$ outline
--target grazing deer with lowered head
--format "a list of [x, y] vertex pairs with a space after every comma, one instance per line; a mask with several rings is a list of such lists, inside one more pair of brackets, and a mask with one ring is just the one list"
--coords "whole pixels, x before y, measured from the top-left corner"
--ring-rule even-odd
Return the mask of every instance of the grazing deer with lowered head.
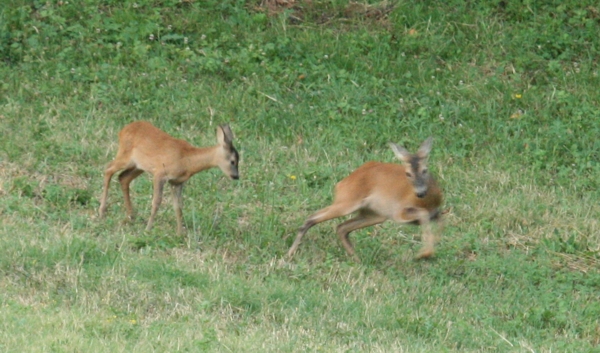
[[134, 214], [129, 191], [131, 182], [145, 171], [153, 175], [153, 194], [151, 214], [147, 224], [146, 231], [150, 230], [161, 202], [165, 183], [168, 182], [173, 186], [174, 208], [177, 220], [178, 234], [182, 234], [183, 228], [182, 211], [183, 203], [182, 192], [184, 183], [193, 175], [204, 170], [215, 167], [219, 167], [225, 175], [237, 180], [239, 176], [238, 167], [239, 155], [233, 144], [233, 135], [228, 125], [222, 125], [217, 127], [217, 136], [218, 144], [212, 147], [198, 148], [193, 146], [187, 142], [173, 137], [157, 128], [148, 122], [140, 121], [128, 124], [119, 132], [119, 145], [116, 158], [106, 167], [99, 211], [100, 218], [105, 215], [107, 207], [107, 199], [110, 181], [114, 173], [123, 170], [119, 175], [119, 180], [125, 201], [125, 206], [128, 218], [133, 220]]
[[289, 258], [295, 253], [304, 235], [312, 226], [325, 221], [358, 212], [356, 216], [338, 225], [336, 231], [347, 253], [356, 260], [354, 249], [349, 239], [349, 233], [355, 230], [374, 225], [390, 220], [400, 223], [417, 224], [423, 226], [423, 239], [424, 245], [416, 258], [426, 258], [432, 256], [434, 252], [435, 237], [432, 232], [430, 222], [439, 222], [442, 193], [436, 182], [427, 170], [427, 159], [432, 147], [432, 140], [431, 136], [420, 147], [416, 154], [411, 154], [404, 148], [393, 143], [389, 143], [396, 156], [404, 165], [368, 161], [336, 185], [333, 204], [316, 212], [308, 218], [300, 229], [294, 242], [287, 254]]

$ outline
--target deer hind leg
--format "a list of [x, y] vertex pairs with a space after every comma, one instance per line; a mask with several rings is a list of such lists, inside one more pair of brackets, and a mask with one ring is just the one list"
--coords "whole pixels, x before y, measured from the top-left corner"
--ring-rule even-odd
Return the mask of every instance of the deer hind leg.
[[107, 166], [105, 170], [103, 184], [103, 191], [101, 197], [99, 211], [99, 215], [101, 219], [105, 216], [107, 208], [107, 200], [110, 183], [112, 176], [118, 171], [127, 168], [127, 165], [120, 160], [123, 158], [119, 158], [119, 153], [116, 159], [110, 162]]
[[104, 176], [103, 185], [103, 189], [100, 202], [100, 206], [98, 211], [99, 213], [99, 217], [102, 218], [105, 216], [107, 208], [107, 198], [111, 179], [114, 174], [118, 169], [113, 168], [114, 162], [110, 162], [105, 171]]
[[361, 210], [357, 216], [338, 225], [336, 231], [341, 241], [343, 246], [348, 254], [352, 257], [358, 262], [359, 260], [355, 254], [353, 246], [349, 239], [349, 235], [352, 231], [374, 225], [379, 224], [384, 222], [387, 218], [385, 217], [369, 211]]
[[166, 181], [162, 177], [158, 176], [154, 176], [153, 183], [153, 191], [152, 208], [150, 217], [147, 224], [146, 231], [151, 230], [156, 214], [162, 200], [164, 186]]
[[332, 219], [347, 215], [355, 211], [360, 206], [353, 203], [335, 203], [332, 205], [322, 209], [310, 216], [300, 228], [294, 242], [286, 255], [291, 258], [298, 248], [302, 238], [311, 227], [319, 223]]
[[182, 235], [183, 231], [183, 216], [182, 212], [183, 202], [182, 192], [183, 188], [183, 184], [172, 184], [173, 190], [173, 204], [177, 222], [177, 233]]
[[134, 219], [134, 212], [130, 196], [130, 185], [133, 180], [143, 173], [143, 170], [138, 169], [134, 167], [122, 171], [119, 176], [119, 180], [124, 197], [127, 219], [132, 220]]

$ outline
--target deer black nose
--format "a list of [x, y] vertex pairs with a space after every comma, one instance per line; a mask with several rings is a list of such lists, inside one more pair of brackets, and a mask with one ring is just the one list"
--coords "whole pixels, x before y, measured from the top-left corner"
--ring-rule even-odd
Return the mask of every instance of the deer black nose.
[[417, 194], [416, 192], [416, 196], [419, 198], [422, 198], [426, 196], [426, 192], [419, 192]]
[[232, 178], [230, 179], [237, 180], [239, 179], [239, 175], [234, 175], [230, 177]]

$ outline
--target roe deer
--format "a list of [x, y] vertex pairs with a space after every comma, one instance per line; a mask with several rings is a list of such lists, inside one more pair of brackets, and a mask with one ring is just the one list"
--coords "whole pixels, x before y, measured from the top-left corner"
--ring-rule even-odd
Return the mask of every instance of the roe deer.
[[423, 226], [423, 239], [424, 245], [416, 258], [426, 258], [432, 256], [434, 252], [435, 237], [431, 231], [430, 221], [438, 222], [440, 215], [440, 206], [442, 202], [442, 192], [434, 179], [427, 171], [427, 159], [432, 147], [432, 140], [430, 136], [420, 147], [416, 154], [411, 154], [404, 148], [393, 143], [389, 143], [396, 156], [404, 165], [371, 161], [364, 164], [336, 185], [333, 204], [316, 212], [308, 218], [299, 230], [296, 238], [287, 255], [291, 257], [296, 251], [305, 233], [313, 226], [324, 221], [344, 216], [359, 211], [356, 216], [338, 225], [336, 231], [347, 253], [357, 261], [360, 261], [355, 255], [353, 246], [349, 239], [349, 233], [358, 229], [382, 223], [388, 219], [400, 223], [409, 223]]
[[218, 167], [228, 176], [232, 179], [239, 179], [238, 165], [239, 155], [232, 142], [233, 135], [228, 125], [222, 125], [217, 127], [217, 135], [218, 145], [204, 148], [196, 148], [187, 142], [171, 136], [145, 121], [137, 121], [127, 125], [119, 132], [119, 145], [116, 158], [107, 165], [104, 176], [103, 191], [99, 211], [100, 218], [104, 217], [107, 207], [107, 197], [111, 178], [116, 171], [123, 170], [119, 175], [119, 180], [123, 194], [128, 218], [133, 220], [134, 214], [129, 191], [130, 183], [145, 171], [153, 175], [153, 194], [151, 214], [147, 224], [146, 231], [150, 230], [161, 202], [165, 183], [168, 182], [173, 186], [174, 208], [177, 220], [177, 231], [180, 235], [183, 230], [182, 210], [183, 204], [182, 191], [184, 183], [193, 175], [209, 168]]

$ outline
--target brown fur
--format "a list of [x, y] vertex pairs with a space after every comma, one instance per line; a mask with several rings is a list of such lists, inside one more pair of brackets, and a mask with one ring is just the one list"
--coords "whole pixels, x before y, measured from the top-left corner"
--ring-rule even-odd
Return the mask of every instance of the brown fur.
[[133, 219], [134, 215], [129, 192], [130, 183], [145, 171], [153, 175], [153, 183], [154, 189], [151, 215], [146, 229], [150, 230], [162, 198], [164, 184], [168, 182], [173, 186], [174, 204], [178, 227], [178, 233], [183, 232], [182, 207], [182, 192], [183, 184], [193, 175], [209, 168], [218, 167], [228, 176], [233, 179], [239, 179], [238, 166], [239, 156], [232, 143], [233, 137], [230, 128], [226, 125], [217, 127], [217, 136], [219, 144], [211, 147], [199, 148], [193, 146], [184, 140], [176, 139], [145, 121], [138, 121], [125, 126], [119, 134], [119, 146], [116, 158], [109, 163], [105, 171], [103, 190], [99, 212], [100, 217], [104, 217], [107, 209], [107, 198], [110, 181], [113, 174], [120, 170], [119, 180], [124, 196], [128, 219]]
[[[404, 165], [375, 162], [367, 162], [337, 184], [335, 188], [335, 196], [332, 205], [322, 209], [311, 215], [300, 229], [296, 238], [288, 253], [289, 257], [293, 256], [299, 245], [302, 238], [309, 228], [324, 221], [344, 216], [356, 212], [356, 216], [338, 225], [336, 231], [347, 253], [356, 259], [353, 247], [348, 237], [349, 233], [355, 230], [381, 223], [387, 220], [392, 220], [398, 223], [420, 224], [423, 228], [423, 237], [424, 245], [417, 258], [424, 258], [432, 256], [434, 252], [435, 237], [431, 231], [430, 222], [438, 222], [442, 200], [442, 192], [435, 179], [426, 172], [426, 162], [432, 140], [427, 140], [415, 155], [411, 155], [402, 148], [396, 145], [392, 146], [398, 157], [404, 161]], [[426, 194], [422, 197], [418, 197], [413, 186], [419, 182], [424, 183], [426, 187]]]

